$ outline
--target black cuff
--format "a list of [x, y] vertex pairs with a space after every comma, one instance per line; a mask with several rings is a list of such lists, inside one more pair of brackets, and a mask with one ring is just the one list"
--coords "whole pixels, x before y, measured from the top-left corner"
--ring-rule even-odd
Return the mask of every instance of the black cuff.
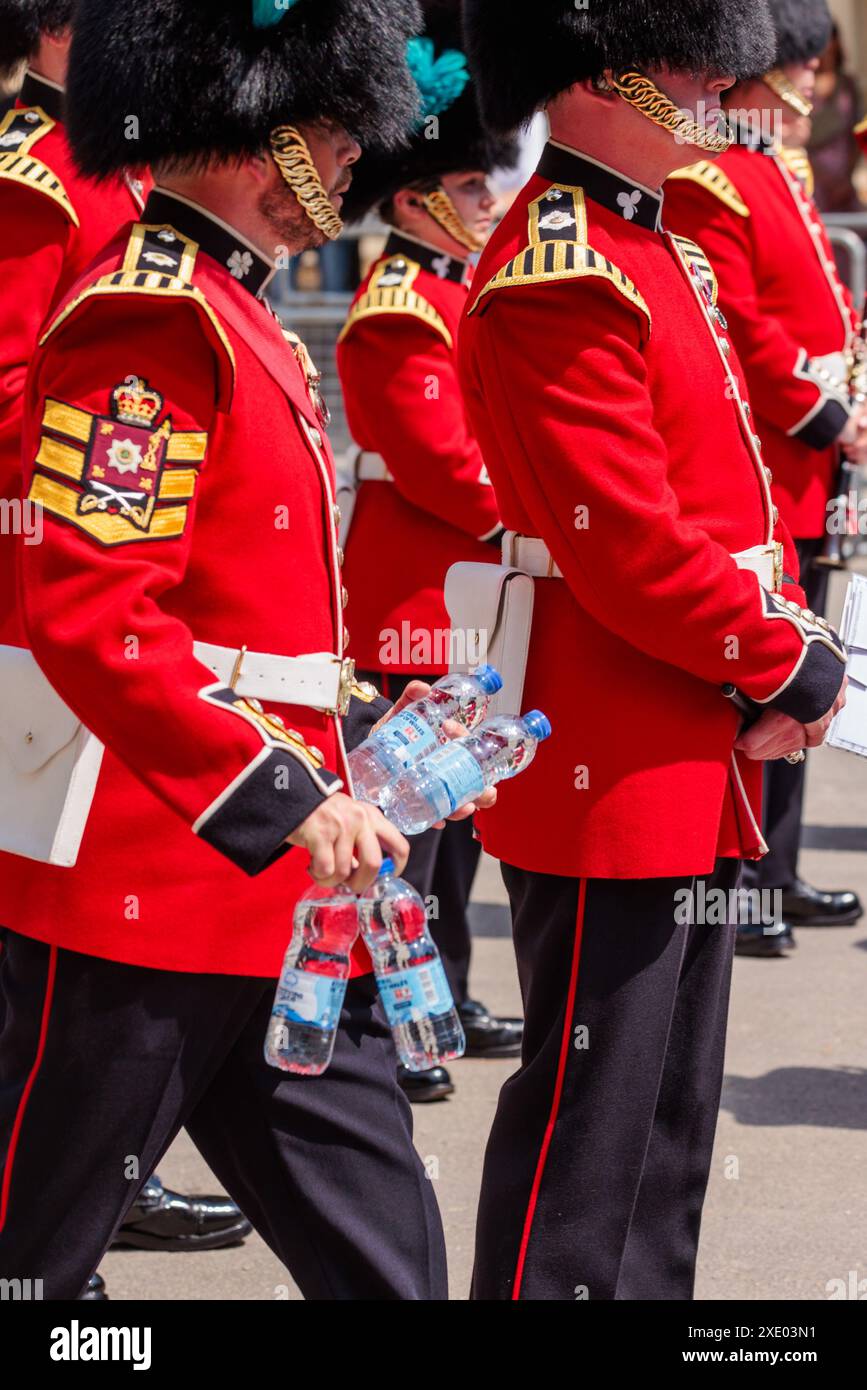
[[344, 743], [347, 751], [351, 751], [367, 738], [375, 724], [386, 715], [392, 707], [392, 702], [384, 696], [380, 695], [369, 701], [352, 695], [349, 709], [343, 720], [342, 727]]
[[[199, 837], [229, 859], [250, 876], [258, 874], [283, 855], [291, 847], [285, 844], [286, 838], [328, 797], [294, 756], [280, 748], [271, 748], [264, 757], [256, 760], [217, 807], [198, 821], [195, 828]], [[317, 781], [325, 786], [338, 788], [343, 784], [337, 775], [321, 768], [317, 773]]]
[[827, 399], [819, 412], [810, 418], [804, 427], [791, 436], [811, 448], [818, 451], [825, 450], [838, 439], [850, 418], [849, 413], [839, 401], [832, 399]]
[[767, 702], [768, 707], [776, 709], [803, 724], [812, 723], [824, 716], [831, 708], [843, 682], [845, 674], [845, 665], [835, 653], [822, 643], [815, 642], [808, 645], [806, 653], [796, 676], [779, 695]]

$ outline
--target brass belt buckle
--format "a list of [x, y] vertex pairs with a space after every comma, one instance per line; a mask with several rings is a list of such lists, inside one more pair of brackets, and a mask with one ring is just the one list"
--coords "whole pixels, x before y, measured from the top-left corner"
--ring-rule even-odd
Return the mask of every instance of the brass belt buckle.
[[778, 542], [774, 544], [774, 592], [781, 593], [784, 576], [784, 556], [783, 545]]
[[354, 659], [347, 658], [342, 661], [338, 697], [337, 713], [343, 718], [348, 712], [350, 705], [355, 676], [356, 664]]

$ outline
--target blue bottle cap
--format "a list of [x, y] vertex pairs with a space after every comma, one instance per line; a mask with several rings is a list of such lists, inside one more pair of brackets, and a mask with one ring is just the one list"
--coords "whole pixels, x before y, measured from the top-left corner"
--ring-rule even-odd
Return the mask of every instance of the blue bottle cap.
[[481, 665], [471, 674], [478, 680], [486, 694], [494, 694], [502, 688], [503, 682], [500, 673], [490, 665]]
[[381, 877], [390, 874], [394, 874], [395, 869], [394, 860], [390, 857], [385, 857], [382, 861], [378, 877]]
[[533, 710], [522, 716], [522, 721], [532, 736], [541, 741], [549, 737], [552, 731], [552, 727], [548, 718], [540, 710]]

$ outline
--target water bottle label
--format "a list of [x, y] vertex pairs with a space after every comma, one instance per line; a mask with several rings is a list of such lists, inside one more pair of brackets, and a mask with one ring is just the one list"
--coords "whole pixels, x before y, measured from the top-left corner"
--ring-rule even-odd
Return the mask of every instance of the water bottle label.
[[438, 740], [435, 731], [421, 718], [411, 711], [404, 711], [388, 721], [377, 733], [376, 740], [390, 753], [399, 759], [404, 767], [408, 767], [437, 748]]
[[448, 796], [451, 811], [482, 794], [485, 789], [484, 774], [477, 760], [462, 744], [461, 740], [454, 740], [439, 748], [425, 761], [425, 768], [442, 780]]
[[416, 1021], [427, 1016], [437, 1016], [448, 1012], [453, 1006], [453, 999], [441, 960], [437, 959], [426, 964], [378, 977], [379, 989], [389, 1026], [394, 1028], [411, 1021]]
[[298, 1023], [329, 1031], [337, 1027], [347, 984], [346, 980], [297, 970], [288, 970], [283, 973], [278, 984], [273, 1012], [290, 1023]]

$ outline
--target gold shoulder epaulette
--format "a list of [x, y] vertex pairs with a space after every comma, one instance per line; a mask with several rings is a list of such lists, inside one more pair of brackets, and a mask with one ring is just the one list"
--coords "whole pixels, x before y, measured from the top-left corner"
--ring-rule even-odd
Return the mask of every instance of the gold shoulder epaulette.
[[735, 186], [725, 173], [715, 164], [709, 161], [700, 161], [669, 174], [669, 180], [683, 180], [697, 183], [720, 200], [724, 205], [742, 217], [750, 217], [750, 210]]
[[229, 404], [233, 393], [236, 365], [233, 349], [223, 326], [200, 288], [191, 282], [199, 247], [197, 243], [185, 237], [171, 226], [138, 224], [133, 227], [120, 270], [102, 276], [68, 303], [50, 323], [40, 341], [40, 347], [85, 304], [101, 298], [134, 294], [173, 299], [188, 303], [194, 308], [223, 366], [221, 374], [221, 404]]
[[444, 338], [449, 348], [453, 346], [452, 334], [437, 310], [412, 287], [421, 268], [419, 264], [400, 254], [380, 261], [372, 273], [367, 290], [352, 306], [337, 342], [342, 342], [353, 326], [362, 319], [379, 314], [409, 314], [421, 319]]
[[800, 147], [792, 148], [783, 146], [778, 149], [778, 154], [789, 169], [800, 181], [809, 197], [813, 197], [815, 192], [815, 178], [812, 166], [806, 149]]
[[688, 269], [697, 272], [710, 289], [712, 305], [716, 305], [718, 297], [718, 280], [711, 264], [699, 245], [687, 238], [671, 234], [671, 239]]
[[500, 289], [525, 285], [588, 277], [606, 279], [628, 301], [642, 311], [651, 327], [651, 316], [649, 307], [634, 283], [609, 260], [587, 244], [587, 216], [583, 189], [555, 183], [529, 205], [529, 245], [494, 274], [476, 297], [468, 313], [473, 314], [487, 295]]
[[53, 129], [56, 123], [39, 106], [22, 109], [12, 108], [0, 122], [0, 179], [22, 184], [47, 197], [58, 205], [76, 228], [80, 225], [78, 216], [61, 181], [46, 164], [31, 154], [33, 146]]

